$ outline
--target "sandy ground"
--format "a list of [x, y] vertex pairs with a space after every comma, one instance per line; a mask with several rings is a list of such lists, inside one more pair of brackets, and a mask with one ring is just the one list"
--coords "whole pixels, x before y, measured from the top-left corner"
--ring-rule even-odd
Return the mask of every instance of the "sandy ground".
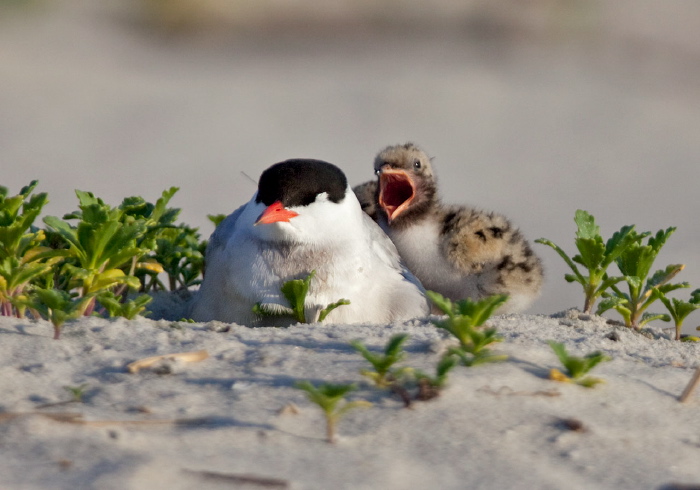
[[[492, 323], [505, 338], [496, 351], [511, 356], [507, 362], [453, 370], [441, 397], [405, 408], [399, 397], [366, 384], [358, 371], [367, 364], [347, 343], [357, 338], [378, 351], [395, 332], [410, 333], [404, 364], [430, 372], [450, 341], [428, 321], [399, 325], [298, 325], [288, 329], [250, 328], [235, 325], [89, 319], [66, 325], [61, 341], [53, 341], [51, 324], [0, 318], [0, 488], [21, 489], [279, 488], [310, 489], [345, 488], [438, 488], [639, 489], [674, 484], [700, 484], [700, 392], [683, 404], [676, 400], [687, 384], [700, 357], [700, 345], [650, 338], [571, 311], [554, 316], [516, 315], [493, 318]], [[349, 412], [339, 424], [339, 439], [335, 445], [327, 444], [321, 412], [292, 384], [305, 378], [314, 382], [357, 383], [360, 389], [348, 398], [370, 400], [374, 406]], [[548, 371], [559, 364], [545, 340], [563, 341], [571, 353], [582, 355], [599, 349], [614, 358], [593, 371], [606, 382], [593, 389], [548, 380]], [[142, 357], [206, 349], [210, 357], [198, 363], [169, 362], [131, 375], [125, 365]], [[83, 403], [64, 403], [72, 398], [63, 386], [84, 387]]]

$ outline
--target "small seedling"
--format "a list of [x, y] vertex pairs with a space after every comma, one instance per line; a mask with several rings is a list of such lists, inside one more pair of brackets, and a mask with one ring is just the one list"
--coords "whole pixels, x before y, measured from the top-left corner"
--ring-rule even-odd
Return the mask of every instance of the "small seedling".
[[264, 304], [259, 303], [254, 306], [253, 312], [262, 316], [290, 316], [299, 323], [312, 323], [315, 321], [322, 322], [332, 310], [341, 306], [350, 304], [350, 300], [342, 299], [328, 305], [319, 311], [317, 319], [314, 312], [310, 312], [314, 317], [308, 319], [305, 304], [306, 298], [310, 287], [311, 281], [315, 275], [315, 271], [312, 271], [309, 275], [302, 279], [291, 280], [284, 283], [281, 288], [282, 293], [290, 304], [290, 307], [282, 305], [274, 305], [274, 307]]
[[685, 301], [675, 298], [668, 298], [656, 288], [653, 293], [666, 307], [669, 312], [671, 317], [674, 321], [675, 327], [675, 340], [681, 340], [681, 335], [683, 323], [686, 317], [695, 310], [700, 308], [700, 289], [696, 289], [691, 293], [691, 297], [689, 301]]
[[506, 355], [494, 355], [485, 347], [493, 343], [502, 341], [495, 328], [481, 328], [499, 306], [504, 304], [508, 300], [508, 295], [494, 295], [478, 301], [473, 301], [466, 299], [453, 303], [452, 301], [433, 291], [427, 291], [426, 293], [430, 300], [442, 311], [447, 315], [448, 319], [433, 321], [437, 328], [447, 330], [459, 340], [459, 346], [449, 349], [449, 354], [457, 356], [464, 366], [473, 366], [488, 362], [495, 362], [507, 359]]
[[336, 436], [336, 426], [338, 421], [345, 413], [354, 408], [363, 408], [370, 407], [372, 403], [362, 400], [348, 402], [344, 400], [345, 395], [357, 388], [352, 384], [339, 384], [323, 383], [316, 387], [310, 381], [300, 381], [295, 384], [296, 387], [305, 391], [309, 400], [319, 406], [323, 412], [326, 419], [326, 430], [327, 442], [334, 443]]
[[402, 345], [409, 338], [408, 334], [398, 334], [391, 337], [384, 349], [383, 354], [376, 354], [371, 352], [358, 340], [352, 341], [351, 344], [354, 349], [361, 353], [364, 358], [372, 365], [374, 371], [363, 369], [359, 372], [373, 381], [378, 387], [385, 388], [390, 386], [399, 379], [406, 368], [393, 368], [394, 364], [404, 359], [405, 353], [402, 349]]
[[458, 364], [458, 358], [451, 355], [446, 355], [441, 358], [436, 367], [436, 373], [434, 377], [420, 371], [415, 371], [415, 376], [418, 382], [418, 393], [416, 397], [419, 400], [424, 401], [432, 399], [438, 396], [445, 385], [447, 381], [447, 374]]
[[98, 301], [108, 312], [110, 317], [123, 317], [129, 320], [133, 319], [144, 311], [147, 305], [152, 301], [152, 297], [146, 294], [140, 295], [134, 299], [129, 299], [124, 301], [109, 290], [98, 295]]
[[585, 376], [591, 369], [601, 362], [609, 361], [611, 358], [598, 351], [589, 354], [584, 357], [571, 356], [567, 352], [564, 344], [548, 341], [548, 343], [559, 359], [566, 370], [566, 374], [556, 369], [551, 369], [549, 377], [553, 380], [563, 382], [570, 382], [578, 384], [585, 387], [593, 387], [597, 384], [604, 382], [602, 379], [589, 376]]
[[30, 294], [24, 299], [24, 304], [43, 318], [51, 321], [54, 327], [54, 339], [58, 340], [60, 335], [63, 324], [68, 320], [77, 318], [83, 315], [87, 308], [93, 298], [90, 296], [76, 297], [63, 290], [34, 288]]
[[90, 385], [87, 384], [82, 384], [78, 386], [64, 386], [63, 388], [73, 396], [71, 402], [82, 403], [86, 388]]
[[[604, 243], [603, 239], [600, 234], [600, 227], [596, 225], [594, 217], [584, 210], [576, 210], [574, 221], [578, 228], [576, 233], [575, 244], [579, 252], [572, 259], [558, 246], [549, 240], [542, 237], [535, 242], [552, 247], [563, 259], [573, 272], [573, 274], [565, 274], [566, 282], [578, 282], [583, 288], [585, 296], [584, 305], [584, 312], [590, 314], [596, 300], [610, 287], [624, 280], [624, 276], [607, 276], [607, 269], [629, 246], [642, 240], [649, 233], [637, 234], [634, 230], [634, 226], [624, 226]], [[577, 267], [576, 262], [587, 269], [588, 275], [581, 273]]]
[[681, 264], [668, 265], [665, 269], [656, 271], [649, 279], [648, 277], [654, 262], [660, 250], [676, 229], [672, 227], [665, 230], [660, 230], [655, 236], [650, 236], [646, 244], [636, 241], [626, 248], [615, 261], [623, 275], [628, 287], [628, 293], [623, 292], [615, 285], [611, 286], [612, 293], [603, 293], [604, 300], [600, 303], [597, 313], [601, 314], [610, 309], [614, 309], [622, 315], [626, 326], [639, 330], [643, 326], [650, 321], [655, 320], [670, 321], [670, 316], [661, 314], [649, 314], [645, 313], [649, 306], [655, 301], [673, 290], [690, 287], [688, 283], [671, 284], [670, 282], [685, 266]]

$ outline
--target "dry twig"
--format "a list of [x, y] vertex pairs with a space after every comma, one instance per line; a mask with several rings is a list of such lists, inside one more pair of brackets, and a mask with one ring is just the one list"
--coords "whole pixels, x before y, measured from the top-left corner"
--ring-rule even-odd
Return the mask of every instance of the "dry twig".
[[683, 403], [687, 401], [694, 390], [700, 382], [700, 367], [698, 367], [695, 372], [689, 383], [679, 398], [679, 401]]

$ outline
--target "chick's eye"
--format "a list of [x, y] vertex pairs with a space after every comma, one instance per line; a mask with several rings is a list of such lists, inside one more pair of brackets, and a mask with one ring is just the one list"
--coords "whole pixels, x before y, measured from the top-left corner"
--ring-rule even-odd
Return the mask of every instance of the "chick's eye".
[[379, 176], [381, 174], [381, 170], [380, 169], [376, 169], [375, 171], [375, 175]]
[[422, 165], [420, 161], [421, 160], [415, 160], [414, 163], [414, 168], [416, 169], [420, 169]]

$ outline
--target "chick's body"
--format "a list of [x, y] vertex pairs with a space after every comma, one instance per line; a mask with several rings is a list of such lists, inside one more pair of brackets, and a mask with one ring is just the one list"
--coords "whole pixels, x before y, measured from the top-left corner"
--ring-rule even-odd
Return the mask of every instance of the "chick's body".
[[386, 147], [376, 157], [374, 167], [379, 179], [358, 186], [353, 190], [360, 196], [363, 209], [373, 209], [377, 221], [393, 241], [406, 265], [421, 281], [426, 289], [435, 291], [454, 300], [469, 298], [475, 300], [494, 294], [507, 294], [510, 298], [498, 313], [519, 312], [527, 308], [538, 297], [543, 281], [543, 271], [540, 259], [535, 255], [525, 237], [502, 215], [457, 205], [443, 205], [438, 198], [436, 181], [430, 159], [419, 147], [409, 144]]

